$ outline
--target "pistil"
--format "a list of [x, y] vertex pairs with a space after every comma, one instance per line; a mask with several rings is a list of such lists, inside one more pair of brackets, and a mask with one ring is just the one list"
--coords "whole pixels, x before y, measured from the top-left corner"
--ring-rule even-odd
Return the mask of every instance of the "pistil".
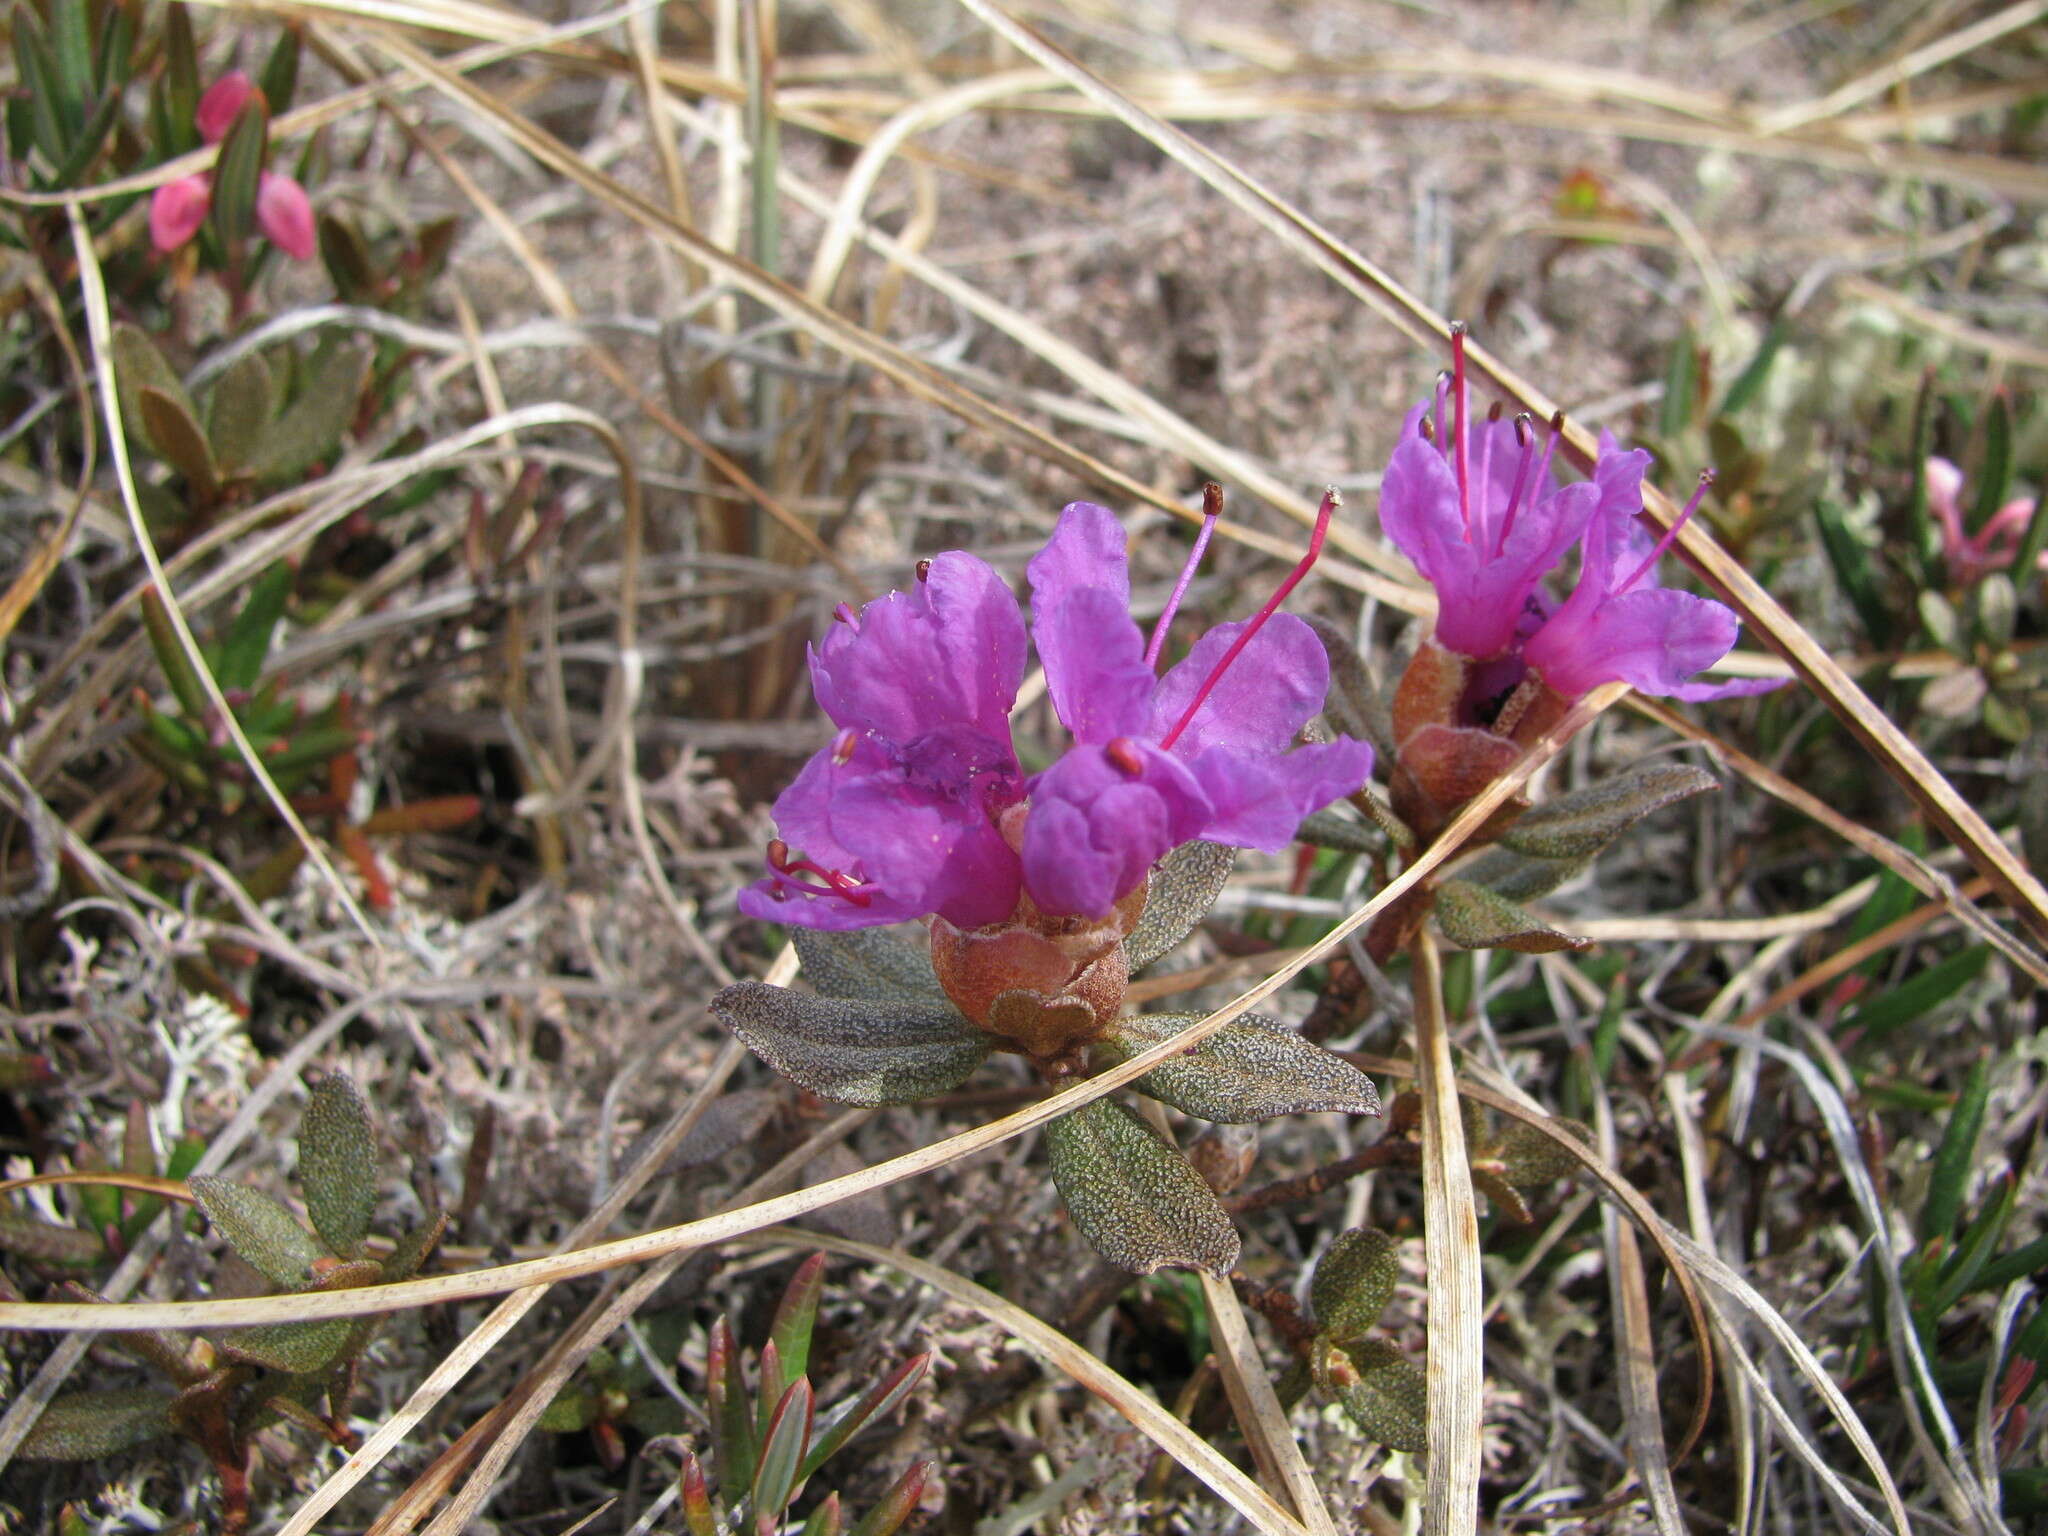
[[1453, 356], [1453, 439], [1455, 470], [1460, 500], [1460, 509], [1468, 544], [1473, 538], [1469, 467], [1469, 403], [1466, 372], [1465, 347], [1466, 328], [1463, 322], [1455, 322], [1449, 327]]
[[1182, 716], [1160, 741], [1161, 749], [1169, 749], [1182, 734], [1232, 663], [1307, 574], [1320, 556], [1332, 515], [1342, 499], [1334, 486], [1326, 489], [1319, 507], [1307, 552], [1274, 594], [1237, 636], [1196, 692]]
[[[843, 899], [857, 907], [866, 907], [872, 904], [872, 895], [860, 889], [862, 883], [840, 871], [829, 869], [809, 859], [793, 859], [785, 840], [776, 837], [767, 844], [767, 862], [779, 877], [776, 888], [779, 892], [783, 885], [812, 894]], [[794, 878], [798, 874], [813, 874], [828, 883], [822, 886]]]
[[1517, 472], [1495, 544], [1494, 552], [1497, 557], [1503, 552], [1516, 517], [1524, 490], [1527, 485], [1535, 454], [1532, 418], [1528, 412], [1517, 414], [1514, 423], [1516, 435], [1521, 448]]

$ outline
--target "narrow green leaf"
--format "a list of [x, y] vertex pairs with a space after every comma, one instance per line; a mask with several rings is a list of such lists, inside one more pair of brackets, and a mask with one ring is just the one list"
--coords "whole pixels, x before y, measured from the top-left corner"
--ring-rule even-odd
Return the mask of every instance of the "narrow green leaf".
[[1124, 939], [1128, 969], [1134, 973], [1181, 943], [1205, 917], [1226, 883], [1238, 851], [1220, 844], [1196, 841], [1177, 846], [1148, 875], [1146, 906], [1132, 932]]
[[67, 159], [69, 140], [62, 117], [59, 69], [44, 26], [32, 5], [17, 2], [10, 21], [17, 70], [27, 98], [26, 102], [35, 145], [53, 167]]
[[722, 1499], [729, 1507], [745, 1496], [753, 1480], [758, 1455], [754, 1421], [737, 1345], [727, 1320], [721, 1317], [712, 1326], [707, 1364], [707, 1393], [710, 1405], [710, 1423]]
[[2015, 1208], [2016, 1182], [2009, 1171], [1999, 1176], [1982, 1211], [1965, 1229], [1952, 1261], [1944, 1267], [1941, 1283], [1934, 1295], [1932, 1314], [1938, 1320], [1965, 1295], [1981, 1285], [1981, 1278], [1991, 1254], [2004, 1234]]
[[255, 687], [271, 646], [275, 629], [282, 616], [296, 576], [288, 562], [280, 561], [262, 572], [252, 584], [248, 597], [222, 639], [216, 678], [224, 690], [246, 691]]
[[2000, 1292], [2015, 1279], [2023, 1278], [2048, 1267], [2048, 1234], [1988, 1262], [1977, 1277], [1979, 1287], [1988, 1292]]
[[107, 1259], [105, 1245], [99, 1234], [74, 1227], [53, 1224], [17, 1211], [9, 1205], [0, 1204], [0, 1252], [13, 1253], [40, 1265], [56, 1269], [89, 1270], [97, 1267]]
[[815, 1507], [803, 1526], [801, 1536], [839, 1536], [843, 1525], [838, 1494], [835, 1490]]
[[848, 1536], [893, 1536], [917, 1509], [922, 1499], [927, 1482], [936, 1470], [936, 1462], [927, 1460], [912, 1464], [884, 1496], [852, 1530]]
[[1169, 1266], [1203, 1269], [1220, 1277], [1229, 1273], [1239, 1255], [1239, 1239], [1215, 1195], [1191, 1166], [1128, 1108], [1112, 1100], [1101, 1098], [1046, 1125], [1045, 1136], [1053, 1178], [1080, 1232], [1102, 1256], [1138, 1274]]
[[200, 1175], [187, 1181], [198, 1203], [235, 1252], [275, 1284], [286, 1290], [301, 1290], [312, 1278], [317, 1264], [332, 1257], [282, 1204], [261, 1192], [215, 1175]]
[[758, 1521], [771, 1532], [779, 1528], [782, 1515], [787, 1508], [798, 1486], [798, 1475], [810, 1438], [814, 1405], [811, 1384], [800, 1376], [783, 1393], [770, 1419], [763, 1439], [757, 1472], [751, 1490], [751, 1504]]
[[158, 146], [167, 158], [197, 148], [201, 140], [196, 125], [197, 105], [201, 95], [195, 38], [186, 6], [174, 0], [165, 7], [165, 111], [174, 137]]
[[1378, 853], [1384, 845], [1384, 835], [1376, 828], [1333, 810], [1318, 811], [1305, 818], [1297, 832], [1297, 840], [1320, 847], [1367, 855]]
[[926, 1350], [905, 1361], [857, 1399], [847, 1401], [821, 1417], [814, 1425], [813, 1441], [799, 1475], [800, 1482], [808, 1480], [867, 1423], [886, 1419], [921, 1381], [932, 1358]]
[[1311, 1307], [1318, 1330], [1340, 1344], [1359, 1338], [1376, 1325], [1394, 1293], [1399, 1274], [1398, 1252], [1393, 1237], [1380, 1229], [1370, 1227], [1349, 1229], [1338, 1236], [1316, 1266], [1311, 1283]]
[[350, 1259], [360, 1253], [375, 1203], [380, 1169], [376, 1138], [364, 1100], [351, 1079], [341, 1073], [330, 1073], [314, 1087], [302, 1117], [299, 1134], [299, 1173], [309, 1215], [317, 1232], [335, 1254]]
[[2025, 532], [2018, 547], [2016, 556], [2010, 568], [2016, 581], [2029, 581], [2033, 578], [2028, 574], [2037, 571], [2043, 551], [2048, 549], [2048, 493], [2037, 497]]
[[[1131, 1084], [1133, 1089], [1201, 1118], [1229, 1123], [1244, 1123], [1288, 1114], [1322, 1112], [1375, 1115], [1382, 1110], [1373, 1082], [1352, 1065], [1273, 1020], [1250, 1014], [1241, 1016], [1178, 1056], [1171, 1058]], [[1121, 1018], [1096, 1044], [1103, 1065], [1120, 1063], [1182, 1033], [1200, 1017], [1192, 1014], [1151, 1014]]]
[[1739, 413], [1751, 401], [1767, 382], [1778, 354], [1788, 336], [1787, 328], [1781, 319], [1771, 321], [1756, 351], [1723, 396], [1717, 414], [1731, 416]]
[[691, 1536], [718, 1536], [718, 1520], [711, 1503], [708, 1487], [701, 1463], [693, 1451], [685, 1450], [679, 1477], [685, 1522]]
[[764, 1345], [757, 1363], [757, 1378], [755, 1392], [756, 1436], [765, 1445], [768, 1428], [792, 1378], [783, 1369], [778, 1348], [771, 1338]]
[[1719, 787], [1712, 774], [1691, 765], [1664, 762], [1640, 764], [1586, 788], [1545, 801], [1526, 812], [1502, 834], [1502, 844], [1519, 852], [1541, 858], [1582, 860], [1596, 855], [1617, 837], [1650, 814], [1684, 799]]
[[137, 23], [139, 7], [117, 2], [108, 8], [96, 51], [94, 69], [96, 87], [117, 100], [132, 76]]
[[337, 757], [354, 751], [361, 739], [358, 730], [340, 725], [309, 725], [299, 730], [278, 750], [265, 752], [265, 761], [274, 773], [312, 764], [324, 764]]
[[56, 166], [52, 181], [57, 187], [70, 188], [79, 185], [88, 169], [103, 147], [119, 115], [121, 100], [117, 93], [110, 92], [101, 97], [74, 137], [65, 158]]
[[1546, 953], [1590, 947], [1591, 941], [1554, 930], [1516, 904], [1486, 888], [1465, 880], [1446, 880], [1436, 888], [1434, 912], [1440, 929], [1447, 941], [1463, 949], [1507, 948], [1526, 953]]
[[793, 1276], [780, 1302], [771, 1326], [771, 1340], [777, 1347], [786, 1377], [793, 1379], [807, 1375], [811, 1342], [823, 1285], [827, 1256], [819, 1252], [806, 1259]]
[[912, 1102], [950, 1089], [970, 1075], [989, 1054], [989, 1042], [947, 1004], [877, 1003], [817, 997], [756, 982], [741, 982], [723, 990], [712, 999], [712, 1010], [756, 1055], [812, 1092], [841, 1102], [868, 1105]]
[[221, 142], [213, 177], [210, 217], [221, 242], [231, 251], [241, 249], [255, 227], [255, 209], [261, 175], [268, 158], [268, 114], [260, 97], [251, 94]]
[[1823, 496], [1815, 501], [1813, 511], [1823, 551], [1827, 557], [1839, 589], [1855, 611], [1864, 630], [1874, 644], [1888, 645], [1893, 631], [1892, 615], [1880, 592], [1867, 547], [1848, 524], [1845, 510], [1836, 502]]
[[84, 0], [50, 0], [50, 38], [60, 99], [58, 104], [68, 132], [75, 135], [86, 121], [89, 102], [94, 90], [90, 25]]
[[1961, 1209], [1966, 1187], [1974, 1166], [1976, 1145], [1984, 1122], [1991, 1080], [1991, 1059], [1989, 1051], [1978, 1052], [1946, 1124], [1934, 1157], [1927, 1196], [1921, 1208], [1918, 1226], [1923, 1242], [1950, 1234]]
[[150, 385], [142, 385], [136, 395], [138, 416], [150, 447], [185, 478], [191, 498], [203, 506], [218, 498], [221, 478], [209, 443], [197, 420], [179, 400]]
[[429, 1221], [411, 1230], [397, 1240], [392, 1253], [383, 1262], [383, 1283], [393, 1283], [410, 1278], [425, 1264], [441, 1241], [449, 1221], [446, 1211], [438, 1213]]
[[1668, 445], [1693, 422], [1698, 396], [1698, 360], [1696, 339], [1690, 325], [1684, 327], [1673, 344], [1664, 379], [1664, 389], [1659, 412], [1659, 436]]
[[1976, 492], [1975, 505], [1967, 526], [1974, 533], [1982, 529], [2009, 499], [2014, 471], [2011, 408], [2005, 390], [1993, 393], [1985, 418], [1985, 453], [1975, 476]]
[[1918, 556], [1923, 580], [1931, 587], [1945, 586], [1946, 576], [1941, 534], [1929, 512], [1929, 499], [1926, 472], [1933, 438], [1934, 376], [1931, 368], [1923, 376], [1916, 398], [1908, 454], [1913, 469], [1907, 508], [1907, 523], [1913, 547]]
[[1948, 957], [1916, 975], [1903, 984], [1864, 1003], [1842, 1021], [1841, 1030], [1860, 1029], [1867, 1040], [1875, 1039], [1923, 1018], [1980, 975], [1990, 958], [1989, 946], [1975, 945]]
[[111, 1456], [172, 1432], [169, 1413], [172, 1396], [152, 1388], [129, 1388], [61, 1394], [50, 1401], [20, 1444], [15, 1455], [28, 1460], [92, 1461]]
[[258, 84], [273, 116], [289, 111], [297, 83], [301, 45], [299, 29], [288, 23], [281, 31], [258, 80]]

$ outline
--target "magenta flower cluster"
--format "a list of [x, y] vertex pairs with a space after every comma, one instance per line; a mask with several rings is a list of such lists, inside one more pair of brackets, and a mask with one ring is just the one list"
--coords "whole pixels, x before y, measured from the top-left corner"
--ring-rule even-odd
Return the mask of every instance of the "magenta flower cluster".
[[817, 928], [856, 928], [936, 915], [963, 930], [1008, 921], [1026, 896], [1042, 915], [1102, 919], [1172, 847], [1197, 839], [1274, 852], [1292, 839], [1302, 816], [1358, 789], [1371, 768], [1371, 748], [1352, 739], [1296, 747], [1296, 735], [1324, 703], [1330, 665], [1320, 641], [1303, 621], [1265, 608], [1251, 623], [1218, 625], [1162, 677], [1153, 668], [1171, 607], [1149, 645], [1131, 614], [1124, 530], [1106, 508], [1079, 501], [1065, 508], [1050, 542], [1030, 563], [1032, 630], [1053, 706], [1074, 742], [1047, 770], [1027, 776], [1016, 755], [1009, 718], [1025, 672], [1028, 648], [1024, 621], [1008, 583], [983, 560], [957, 550], [920, 563], [916, 586], [847, 611], [810, 658], [815, 695], [839, 732], [777, 800], [769, 875], [740, 894], [741, 910], [761, 918]]
[[[298, 261], [312, 258], [317, 246], [314, 217], [306, 190], [293, 178], [266, 170], [260, 174], [254, 212], [257, 226], [270, 241]], [[183, 247], [199, 232], [212, 206], [212, 175], [202, 172], [167, 183], [153, 194], [150, 210], [151, 243], [165, 254]], [[243, 71], [234, 71], [219, 78], [201, 97], [195, 109], [195, 123], [205, 143], [218, 145], [253, 99], [261, 106], [261, 92]]]
[[[1604, 432], [1591, 481], [1559, 486], [1551, 463], [1556, 431], [1539, 435], [1529, 417], [1470, 425], [1462, 330], [1454, 330], [1454, 372], [1408, 418], [1383, 480], [1380, 507], [1382, 529], [1434, 586], [1439, 602], [1436, 643], [1485, 667], [1486, 692], [1497, 697], [1530, 675], [1558, 695], [1572, 699], [1604, 683], [1620, 681], [1648, 693], [1695, 701], [1756, 693], [1778, 686], [1778, 679], [1708, 683], [1689, 680], [1724, 657], [1737, 639], [1738, 617], [1722, 603], [1661, 587], [1654, 571], [1677, 533], [1677, 525], [1654, 543], [1638, 522], [1648, 452], [1623, 449]], [[1577, 585], [1560, 606], [1545, 585], [1575, 543], [1581, 547]], [[1678, 523], [1696, 511], [1709, 477], [1705, 477]]]

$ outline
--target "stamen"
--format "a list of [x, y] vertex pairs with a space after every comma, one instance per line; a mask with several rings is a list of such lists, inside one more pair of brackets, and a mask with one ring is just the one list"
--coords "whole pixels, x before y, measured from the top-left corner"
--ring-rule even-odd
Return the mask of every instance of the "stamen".
[[1111, 764], [1127, 777], [1135, 779], [1143, 775], [1144, 763], [1136, 748], [1136, 744], [1128, 737], [1117, 737], [1104, 747], [1105, 756]]
[[858, 742], [858, 734], [850, 728], [840, 732], [833, 742], [831, 760], [836, 765], [844, 765], [852, 758]]
[[1503, 550], [1513, 526], [1535, 456], [1533, 425], [1533, 418], [1528, 412], [1518, 413], [1514, 421], [1515, 433], [1521, 449], [1517, 472], [1495, 545], [1495, 554], [1499, 555]]
[[1419, 434], [1423, 440], [1434, 445], [1439, 442], [1441, 434], [1429, 418], [1425, 417], [1419, 423]]
[[1181, 717], [1159, 742], [1161, 749], [1169, 749], [1182, 734], [1230, 665], [1306, 575], [1320, 556], [1332, 515], [1341, 502], [1340, 492], [1333, 486], [1326, 489], [1319, 507], [1307, 552], [1274, 594], [1245, 626], [1198, 689]]
[[857, 633], [859, 629], [858, 617], [847, 603], [841, 602], [834, 607], [833, 614], [834, 619], [845, 624]]
[[933, 561], [927, 557], [917, 561], [915, 567], [916, 578], [921, 584], [928, 581]]
[[1449, 328], [1453, 355], [1454, 446], [1456, 478], [1459, 490], [1461, 515], [1468, 544], [1472, 538], [1472, 525], [1469, 466], [1468, 392], [1465, 357], [1465, 326], [1463, 322], [1453, 322]]
[[[1493, 482], [1491, 471], [1491, 460], [1496, 433], [1489, 432], [1482, 443], [1476, 482], [1478, 489], [1476, 513], [1479, 525], [1474, 529], [1475, 534], [1484, 536], [1492, 509], [1490, 505]], [[1487, 420], [1489, 426], [1498, 423], [1504, 412], [1503, 403], [1496, 400], [1488, 407]]]
[[1451, 382], [1451, 376], [1448, 370], [1440, 370], [1436, 376], [1434, 391], [1433, 417], [1425, 417], [1424, 422], [1425, 429], [1433, 425], [1433, 434], [1424, 433], [1432, 441], [1442, 445], [1448, 442], [1444, 432], [1446, 399]]
[[1715, 471], [1710, 467], [1701, 472], [1694, 492], [1673, 524], [1668, 528], [1650, 553], [1627, 578], [1615, 587], [1611, 596], [1618, 596], [1632, 588], [1644, 575], [1652, 569], [1672, 545], [1679, 531], [1698, 509], [1708, 488], [1714, 481]]
[[[816, 895], [841, 898], [858, 907], [866, 907], [872, 904], [872, 895], [860, 889], [862, 883], [839, 871], [828, 869], [809, 859], [791, 859], [787, 842], [776, 837], [767, 844], [767, 862], [779, 877], [777, 889], [783, 884]], [[813, 874], [829, 883], [822, 886], [791, 878], [798, 873]]]
[[1212, 481], [1203, 485], [1203, 523], [1191, 552], [1151, 636], [1144, 658], [1148, 668], [1156, 667], [1169, 627], [1201, 561], [1216, 526], [1222, 506], [1223, 494], [1220, 485]]

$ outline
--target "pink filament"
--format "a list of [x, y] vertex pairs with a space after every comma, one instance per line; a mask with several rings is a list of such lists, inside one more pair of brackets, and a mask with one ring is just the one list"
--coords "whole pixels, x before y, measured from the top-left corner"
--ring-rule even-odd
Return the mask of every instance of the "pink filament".
[[1201, 685], [1181, 717], [1159, 742], [1162, 749], [1169, 749], [1185, 730], [1231, 664], [1306, 575], [1320, 556], [1331, 518], [1341, 499], [1335, 488], [1331, 487], [1324, 492], [1306, 554], [1272, 596], [1238, 635]]
[[1456, 477], [1459, 491], [1461, 515], [1468, 544], [1472, 539], [1472, 523], [1469, 472], [1468, 416], [1469, 406], [1465, 358], [1465, 325], [1457, 321], [1449, 327], [1453, 356], [1454, 449]]
[[1678, 517], [1664, 533], [1653, 549], [1628, 577], [1615, 587], [1611, 596], [1618, 596], [1628, 591], [1651, 570], [1672, 545], [1680, 530], [1698, 509], [1708, 488], [1714, 481], [1714, 472], [1711, 468], [1701, 472], [1695, 490]]
[[[786, 843], [779, 838], [769, 841], [766, 860], [779, 877], [778, 886], [782, 884], [817, 895], [839, 897], [858, 907], [871, 906], [872, 896], [858, 889], [860, 883], [842, 872], [826, 868], [809, 859], [791, 859]], [[828, 883], [822, 886], [790, 878], [797, 873], [815, 874]]]
[[1516, 476], [1496, 540], [1494, 553], [1498, 555], [1503, 551], [1516, 517], [1535, 454], [1532, 419], [1526, 412], [1515, 417], [1515, 427], [1521, 450]]
[[1191, 552], [1150, 638], [1144, 659], [1148, 668], [1156, 667], [1169, 627], [1203, 557], [1220, 515], [1222, 500], [1222, 489], [1213, 481], [1204, 485], [1204, 520]]

